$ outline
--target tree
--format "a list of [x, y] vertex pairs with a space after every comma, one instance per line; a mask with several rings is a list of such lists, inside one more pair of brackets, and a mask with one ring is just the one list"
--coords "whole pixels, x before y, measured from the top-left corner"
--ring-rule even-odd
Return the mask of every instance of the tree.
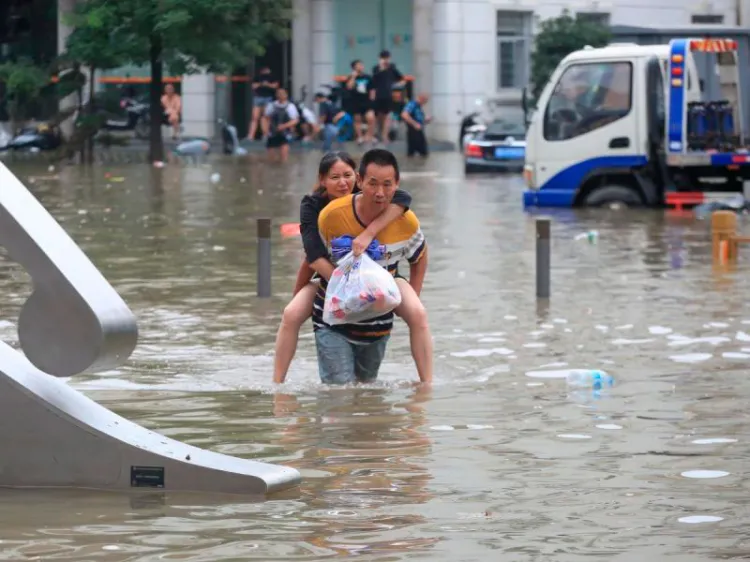
[[37, 66], [31, 59], [21, 58], [16, 61], [10, 61], [0, 64], [0, 83], [5, 83], [5, 96], [0, 102], [6, 101], [12, 130], [13, 132], [18, 122], [25, 119], [30, 108], [38, 99], [41, 92], [50, 82], [49, 74], [45, 69]]
[[609, 43], [611, 35], [608, 27], [599, 23], [576, 17], [572, 17], [568, 11], [564, 10], [561, 16], [543, 21], [540, 26], [540, 30], [535, 39], [535, 47], [532, 57], [531, 80], [533, 97], [536, 101], [557, 66], [567, 55], [588, 45], [595, 47], [602, 47]]
[[[69, 152], [80, 150], [89, 161], [93, 161], [93, 147], [94, 137], [101, 127], [103, 117], [97, 113], [97, 106], [95, 94], [96, 72], [117, 67], [127, 60], [124, 48], [109, 32], [118, 25], [115, 11], [104, 5], [92, 6], [82, 3], [77, 3], [72, 11], [64, 16], [65, 20], [73, 29], [66, 42], [66, 52], [58, 58], [59, 74], [62, 78], [72, 74], [82, 76], [81, 67], [87, 67], [88, 101], [84, 107], [83, 87], [79, 88], [77, 109], [78, 115], [73, 134], [69, 141]], [[69, 113], [70, 107], [65, 107], [62, 113]]]
[[149, 90], [151, 135], [150, 140], [150, 159], [162, 161], [164, 153], [161, 132], [162, 109], [161, 105], [162, 79], [165, 67], [176, 74], [189, 74], [201, 72], [230, 72], [239, 65], [247, 64], [250, 58], [264, 53], [264, 43], [273, 37], [282, 38], [286, 35], [292, 15], [291, 0], [81, 0], [76, 11], [78, 33], [72, 33], [67, 42], [68, 50], [93, 53], [117, 46], [117, 58], [122, 62], [150, 66], [151, 81]]

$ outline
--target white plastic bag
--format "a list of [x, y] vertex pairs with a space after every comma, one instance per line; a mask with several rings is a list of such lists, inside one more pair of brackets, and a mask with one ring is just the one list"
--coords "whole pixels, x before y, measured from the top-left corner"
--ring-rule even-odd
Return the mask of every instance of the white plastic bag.
[[401, 294], [393, 275], [370, 258], [366, 253], [356, 257], [350, 251], [338, 263], [328, 283], [322, 318], [325, 323], [332, 325], [355, 323], [372, 319], [390, 312], [401, 303]]

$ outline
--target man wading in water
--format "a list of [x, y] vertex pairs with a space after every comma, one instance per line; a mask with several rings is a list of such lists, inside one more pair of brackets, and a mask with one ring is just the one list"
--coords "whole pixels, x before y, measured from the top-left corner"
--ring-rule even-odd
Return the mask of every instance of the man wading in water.
[[295, 105], [288, 101], [288, 94], [284, 88], [277, 90], [277, 101], [267, 105], [265, 114], [269, 121], [269, 135], [267, 141], [267, 148], [271, 159], [277, 156], [280, 161], [284, 162], [287, 160], [289, 151], [289, 137], [299, 121], [300, 117]]

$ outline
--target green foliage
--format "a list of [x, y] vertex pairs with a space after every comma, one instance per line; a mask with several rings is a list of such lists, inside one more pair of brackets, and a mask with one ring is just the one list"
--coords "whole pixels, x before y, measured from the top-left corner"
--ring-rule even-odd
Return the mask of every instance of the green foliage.
[[0, 82], [5, 83], [5, 96], [2, 101], [8, 102], [8, 112], [12, 121], [16, 121], [24, 118], [26, 112], [37, 99], [42, 91], [49, 83], [50, 76], [46, 70], [34, 64], [32, 60], [27, 58], [21, 58], [15, 61], [11, 61], [0, 64]]
[[265, 43], [272, 38], [284, 38], [292, 15], [291, 0], [116, 0], [81, 0], [66, 20], [76, 28], [67, 41], [67, 52], [72, 58], [100, 69], [107, 69], [126, 64], [144, 65], [150, 62], [151, 48], [156, 38], [161, 45], [160, 57], [172, 73], [187, 74], [205, 71], [228, 72], [240, 65], [246, 65], [252, 57], [263, 53]]
[[[152, 105], [158, 101], [161, 90], [161, 74], [162, 64], [173, 74], [191, 74], [205, 71], [227, 73], [239, 66], [247, 65], [252, 57], [263, 54], [265, 45], [271, 38], [283, 38], [287, 33], [292, 14], [291, 0], [80, 0], [69, 20], [76, 30], [67, 40], [67, 49], [70, 57], [102, 70], [125, 64], [150, 65], [152, 74], [150, 98]], [[151, 114], [152, 139], [151, 146], [151, 157], [159, 160], [163, 152], [160, 134], [160, 112], [155, 110]]]
[[540, 30], [535, 39], [535, 47], [532, 57], [531, 79], [533, 99], [537, 99], [557, 66], [567, 55], [588, 45], [595, 47], [602, 47], [609, 43], [611, 35], [608, 27], [595, 22], [572, 17], [568, 11], [564, 10], [561, 16], [542, 21]]

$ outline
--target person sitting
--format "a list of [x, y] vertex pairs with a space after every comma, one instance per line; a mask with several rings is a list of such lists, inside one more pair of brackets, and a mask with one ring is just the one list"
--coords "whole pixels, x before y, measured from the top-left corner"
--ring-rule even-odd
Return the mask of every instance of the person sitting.
[[339, 132], [338, 123], [344, 117], [345, 112], [337, 108], [328, 98], [324, 93], [318, 92], [315, 97], [315, 101], [319, 104], [319, 114], [320, 124], [322, 128], [323, 140], [323, 151], [327, 152], [331, 150], [334, 141], [338, 136]]
[[180, 132], [181, 110], [181, 96], [175, 92], [174, 84], [165, 84], [164, 93], [161, 98], [161, 103], [163, 108], [166, 121], [172, 128], [172, 139], [174, 140], [178, 139]]

